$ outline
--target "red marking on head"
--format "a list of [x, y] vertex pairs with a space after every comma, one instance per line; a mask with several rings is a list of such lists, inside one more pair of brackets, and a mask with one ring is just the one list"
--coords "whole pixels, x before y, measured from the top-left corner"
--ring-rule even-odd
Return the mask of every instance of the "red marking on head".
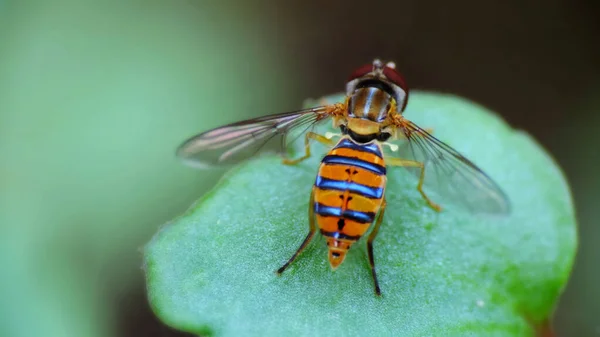
[[408, 92], [408, 88], [406, 84], [406, 82], [403, 76], [395, 69], [386, 66], [383, 70], [383, 74], [387, 77], [388, 80], [397, 85], [401, 88], [406, 92]]
[[[406, 92], [408, 92], [408, 88], [406, 84], [404, 77], [395, 69], [384, 65], [383, 69], [383, 73], [388, 80], [393, 83], [397, 85], [401, 88]], [[351, 81], [364, 76], [369, 73], [373, 71], [373, 64], [367, 64], [360, 67], [351, 74], [348, 81]]]
[[360, 67], [353, 72], [349, 78], [349, 82], [356, 79], [364, 76], [373, 70], [373, 64], [367, 64]]
[[389, 81], [400, 87], [404, 91], [406, 95], [403, 102], [402, 106], [400, 107], [400, 111], [404, 111], [406, 107], [408, 101], [409, 91], [408, 87], [404, 78], [396, 69], [385, 66], [383, 70], [383, 73]]

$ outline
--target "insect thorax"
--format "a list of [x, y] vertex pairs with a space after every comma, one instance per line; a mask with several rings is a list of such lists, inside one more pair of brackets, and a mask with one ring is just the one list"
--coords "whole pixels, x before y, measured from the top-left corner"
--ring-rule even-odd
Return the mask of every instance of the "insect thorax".
[[385, 141], [389, 137], [389, 133], [382, 134], [381, 129], [382, 124], [387, 119], [394, 102], [393, 92], [390, 86], [385, 82], [374, 79], [369, 79], [359, 83], [349, 98], [347, 124], [342, 128], [342, 132], [349, 135], [352, 139], [359, 143], [367, 143], [373, 140]]
[[371, 86], [366, 87], [361, 87], [356, 89], [351, 96], [348, 105], [348, 117], [353, 118], [357, 118], [369, 120], [373, 122], [380, 123], [384, 121], [387, 117], [393, 98], [389, 93], [377, 87]]

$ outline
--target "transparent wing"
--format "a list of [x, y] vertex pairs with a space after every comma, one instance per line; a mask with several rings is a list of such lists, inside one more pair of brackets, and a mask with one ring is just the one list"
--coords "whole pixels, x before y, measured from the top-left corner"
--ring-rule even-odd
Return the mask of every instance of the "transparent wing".
[[[509, 213], [510, 209], [509, 201], [504, 193], [500, 188], [490, 177], [474, 164], [451, 147], [436, 138], [412, 122], [405, 120], [401, 128], [407, 141], [399, 147], [395, 155], [405, 159], [411, 159], [423, 163], [425, 171], [423, 184], [425, 193], [429, 191], [435, 192], [443, 199], [439, 201], [443, 208], [445, 202], [455, 204], [475, 213], [483, 213], [504, 215]], [[420, 171], [411, 169], [416, 174], [420, 174]], [[430, 196], [435, 200], [435, 196]]]
[[234, 123], [204, 132], [193, 137], [184, 142], [177, 150], [177, 156], [183, 160], [188, 165], [200, 168], [235, 164], [240, 162], [260, 153], [272, 152], [281, 154], [285, 153], [290, 143], [302, 135], [316, 124], [330, 117], [330, 106], [323, 106], [308, 109], [266, 116]]

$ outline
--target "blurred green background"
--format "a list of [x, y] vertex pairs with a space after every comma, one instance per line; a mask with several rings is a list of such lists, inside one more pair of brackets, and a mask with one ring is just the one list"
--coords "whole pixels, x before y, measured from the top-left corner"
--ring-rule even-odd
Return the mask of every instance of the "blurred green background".
[[413, 87], [456, 93], [494, 109], [514, 126], [532, 133], [562, 165], [572, 185], [580, 222], [581, 245], [573, 276], [558, 308], [555, 323], [560, 336], [589, 336], [599, 334], [600, 292], [599, 250], [595, 243], [600, 237], [599, 218], [600, 184], [596, 168], [600, 161], [600, 53], [596, 38], [600, 32], [598, 2], [536, 1], [402, 1], [364, 2], [356, 0], [327, 2], [305, 1], [296, 4], [270, 1], [161, 1], [83, 2], [71, 1], [0, 1], [0, 271], [0, 336], [183, 336], [158, 322], [149, 309], [145, 298], [140, 249], [161, 225], [182, 212], [214, 184], [222, 172], [193, 171], [174, 159], [174, 149], [183, 139], [199, 131], [244, 118], [297, 109], [305, 98], [339, 92], [351, 70], [378, 57], [395, 60]]

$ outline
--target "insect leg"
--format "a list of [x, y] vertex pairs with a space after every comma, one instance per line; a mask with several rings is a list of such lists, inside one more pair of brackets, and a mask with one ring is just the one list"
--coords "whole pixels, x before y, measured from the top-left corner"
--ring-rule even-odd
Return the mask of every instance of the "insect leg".
[[420, 169], [420, 176], [417, 188], [420, 193], [430, 207], [436, 211], [441, 211], [441, 207], [437, 204], [432, 201], [425, 193], [422, 188], [424, 180], [425, 170], [424, 164], [421, 162], [411, 160], [407, 160], [398, 158], [386, 158], [386, 164], [395, 166], [410, 167], [416, 167]]
[[385, 210], [386, 205], [386, 201], [384, 197], [381, 208], [376, 220], [375, 225], [368, 238], [367, 243], [368, 257], [373, 279], [374, 283], [375, 291], [376, 295], [381, 295], [381, 293], [376, 273], [374, 260], [373, 249], [373, 242], [377, 234], [382, 221]]
[[276, 271], [276, 275], [281, 275], [298, 256], [306, 247], [314, 236], [316, 229], [314, 211], [314, 188], [311, 193], [309, 205], [309, 232], [304, 240], [298, 249], [286, 263]]
[[299, 158], [293, 159], [289, 159], [287, 158], [283, 159], [283, 164], [290, 165], [294, 165], [310, 157], [311, 153], [310, 152], [310, 139], [316, 140], [325, 145], [331, 146], [335, 145], [335, 142], [319, 134], [312, 132], [307, 132], [305, 135], [305, 155]]

